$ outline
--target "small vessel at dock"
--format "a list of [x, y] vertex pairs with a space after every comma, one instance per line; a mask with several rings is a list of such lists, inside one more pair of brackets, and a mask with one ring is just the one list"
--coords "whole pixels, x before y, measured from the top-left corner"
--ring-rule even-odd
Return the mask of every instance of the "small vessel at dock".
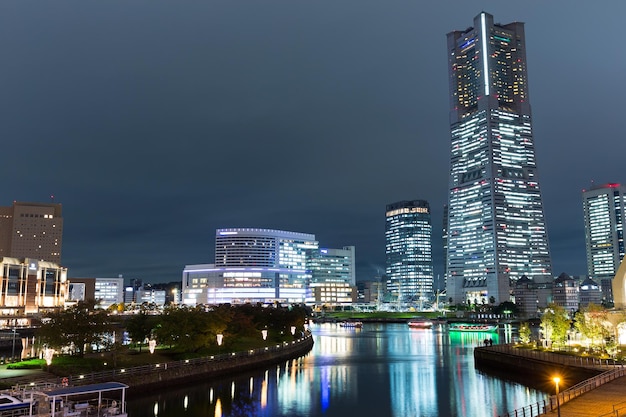
[[362, 328], [363, 324], [362, 322], [358, 321], [344, 321], [339, 323], [340, 327], [351, 328]]
[[488, 323], [449, 323], [449, 331], [472, 332], [496, 332], [498, 328], [498, 324]]
[[414, 320], [409, 320], [407, 323], [409, 328], [416, 329], [430, 329], [432, 328], [434, 323], [430, 320], [420, 319], [412, 319]]
[[[126, 408], [126, 393], [127, 385], [117, 382], [106, 382], [97, 384], [74, 386], [47, 385], [37, 386], [17, 386], [11, 389], [0, 393], [0, 402], [3, 397], [4, 401], [0, 403], [0, 417], [10, 416], [33, 417], [77, 417], [100, 416], [127, 417]], [[107, 399], [102, 395], [112, 396]]]

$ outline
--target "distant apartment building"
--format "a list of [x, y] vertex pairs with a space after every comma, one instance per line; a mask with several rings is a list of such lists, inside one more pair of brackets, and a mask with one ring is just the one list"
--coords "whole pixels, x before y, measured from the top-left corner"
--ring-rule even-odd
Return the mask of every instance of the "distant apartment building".
[[159, 307], [163, 307], [166, 303], [166, 291], [162, 290], [150, 289], [139, 289], [136, 294], [136, 303], [142, 305], [140, 304], [146, 303], [154, 305]]
[[555, 279], [553, 287], [553, 302], [558, 305], [564, 308], [568, 313], [573, 315], [579, 308], [579, 291], [580, 289], [579, 282], [566, 274], [562, 273]]
[[613, 302], [612, 287], [612, 281], [625, 254], [624, 229], [626, 222], [626, 186], [615, 183], [593, 186], [582, 193], [587, 263], [587, 275], [601, 285], [604, 299], [609, 302]]
[[61, 204], [53, 203], [37, 203], [15, 202], [9, 207], [0, 207], [0, 255], [20, 259], [24, 258], [35, 259], [60, 264], [61, 260], [63, 227], [62, 208]]
[[100, 278], [96, 277], [95, 288], [95, 299], [99, 302], [98, 307], [105, 309], [109, 307], [113, 304], [119, 304], [124, 302], [124, 277], [112, 278]]
[[513, 300], [519, 311], [521, 317], [532, 318], [540, 317], [544, 310], [552, 300], [552, 296], [553, 282], [547, 283], [542, 280], [537, 282], [524, 275], [516, 281], [512, 290]]
[[385, 230], [386, 252], [386, 273], [388, 280], [388, 288], [400, 302], [415, 303], [433, 300], [433, 290], [432, 231], [430, 208], [428, 202], [421, 200], [414, 200], [410, 201], [402, 201], [387, 205], [385, 214], [386, 222]]
[[23, 326], [30, 320], [24, 316], [35, 313], [39, 313], [45, 310], [63, 306], [68, 293], [67, 269], [62, 267], [55, 263], [26, 258], [22, 259], [6, 257], [0, 258], [0, 309], [0, 327]]
[[348, 246], [341, 249], [330, 249], [326, 248], [314, 249], [309, 252], [307, 263], [308, 268], [311, 274], [310, 285], [310, 296], [307, 300], [307, 304], [333, 306], [349, 304], [357, 302], [357, 294], [355, 264], [355, 246]]
[[602, 291], [600, 285], [590, 278], [586, 278], [580, 285], [579, 294], [579, 304], [581, 308], [587, 307], [590, 304], [601, 305], [603, 296]]
[[311, 250], [318, 250], [319, 245], [312, 234], [268, 229], [244, 228], [216, 229], [215, 244], [215, 264], [186, 265], [183, 271], [182, 286], [182, 303], [186, 305], [232, 303], [304, 303], [310, 296], [309, 284], [312, 276], [306, 265]]
[[115, 278], [101, 278], [97, 277], [91, 278], [70, 278], [70, 282], [72, 286], [78, 286], [78, 291], [82, 285], [86, 290], [84, 299], [72, 300], [67, 301], [79, 301], [96, 300], [96, 308], [106, 309], [115, 304], [121, 304], [125, 302], [124, 279], [122, 276]]

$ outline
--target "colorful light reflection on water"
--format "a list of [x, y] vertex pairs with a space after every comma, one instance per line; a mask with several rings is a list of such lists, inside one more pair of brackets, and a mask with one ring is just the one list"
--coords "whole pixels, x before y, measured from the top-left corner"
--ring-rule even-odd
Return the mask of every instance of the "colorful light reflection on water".
[[320, 324], [311, 327], [316, 342], [312, 352], [305, 357], [285, 362], [265, 370], [207, 382], [203, 384], [165, 390], [159, 394], [133, 399], [129, 403], [129, 417], [217, 416], [230, 417], [241, 416], [264, 417], [304, 417], [363, 416], [396, 417], [415, 416], [428, 417], [465, 416], [469, 417], [496, 416], [547, 398], [545, 393], [480, 373], [474, 369], [473, 349], [489, 338], [495, 343], [511, 341], [511, 328], [496, 333], [465, 332], [448, 332], [443, 326], [436, 326], [432, 329], [410, 329], [404, 324], [366, 324], [360, 329], [342, 328], [335, 324]]

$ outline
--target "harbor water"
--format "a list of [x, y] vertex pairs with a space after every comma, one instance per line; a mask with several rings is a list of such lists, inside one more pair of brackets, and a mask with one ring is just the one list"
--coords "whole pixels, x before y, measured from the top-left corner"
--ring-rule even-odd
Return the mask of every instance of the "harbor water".
[[412, 329], [401, 323], [389, 324], [365, 323], [362, 328], [346, 328], [333, 323], [311, 325], [315, 344], [311, 352], [304, 357], [284, 362], [268, 368], [218, 379], [208, 379], [204, 384], [182, 385], [139, 396], [135, 395], [128, 399], [128, 417], [159, 417], [200, 416], [223, 417], [247, 416], [288, 417], [332, 417], [337, 416], [418, 417], [494, 417], [544, 399], [548, 394], [512, 381], [480, 372], [474, 368], [473, 349], [490, 339], [493, 344], [510, 342], [515, 329], [502, 325], [497, 332], [452, 332], [444, 325], [436, 325], [431, 329]]

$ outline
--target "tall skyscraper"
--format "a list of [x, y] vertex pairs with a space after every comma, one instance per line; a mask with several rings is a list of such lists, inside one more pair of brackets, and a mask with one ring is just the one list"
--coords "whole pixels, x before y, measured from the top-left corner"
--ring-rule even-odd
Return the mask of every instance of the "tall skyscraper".
[[454, 303], [498, 303], [510, 300], [513, 284], [524, 275], [537, 282], [552, 281], [552, 269], [543, 207], [537, 172], [528, 87], [524, 27], [523, 23], [494, 24], [492, 15], [483, 12], [474, 18], [474, 26], [462, 31], [455, 31], [447, 34], [450, 98], [451, 156], [448, 208], [447, 297]]
[[606, 301], [613, 301], [612, 290], [612, 281], [625, 254], [624, 235], [624, 227], [626, 223], [626, 187], [616, 183], [611, 183], [591, 187], [589, 190], [582, 190], [585, 232], [587, 267], [588, 276], [600, 284], [602, 289], [603, 297]]
[[61, 253], [63, 228], [62, 205], [57, 203], [37, 203], [15, 202], [9, 207], [0, 207], [0, 256], [6, 256], [16, 258], [29, 258], [57, 263], [61, 263]]
[[427, 201], [421, 200], [401, 201], [386, 206], [386, 227], [385, 231], [386, 243], [386, 273], [389, 284], [388, 290], [395, 294], [400, 302], [419, 303], [432, 300], [433, 292], [432, 231], [430, 207]]

